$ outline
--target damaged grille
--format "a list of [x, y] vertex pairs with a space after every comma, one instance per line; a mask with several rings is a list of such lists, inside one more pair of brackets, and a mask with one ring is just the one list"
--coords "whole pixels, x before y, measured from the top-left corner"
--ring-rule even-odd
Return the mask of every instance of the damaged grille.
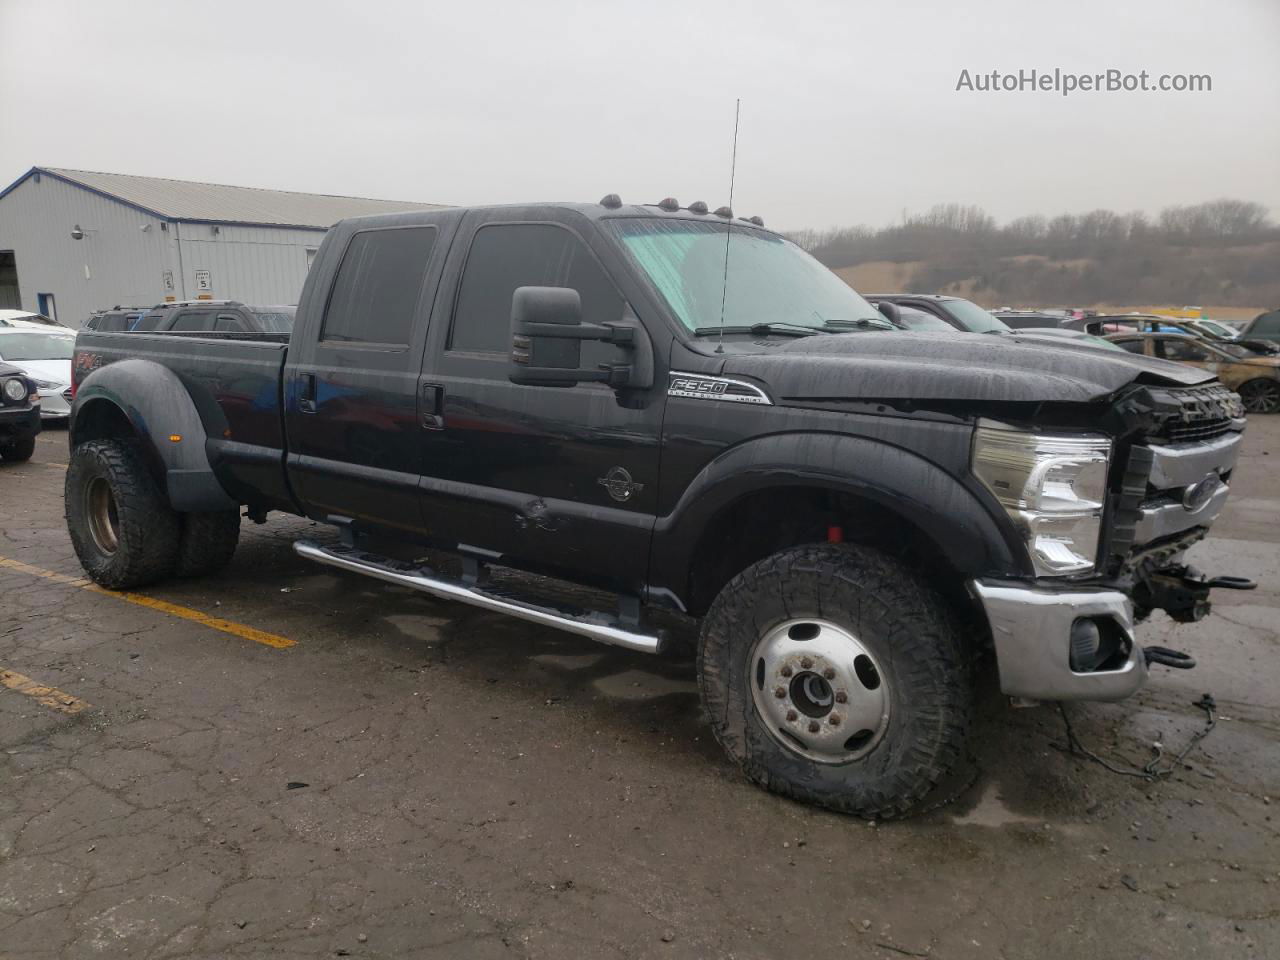
[[1105, 562], [1111, 574], [1118, 573], [1156, 542], [1192, 542], [1200, 537], [1220, 512], [1238, 451], [1238, 437], [1243, 425], [1243, 408], [1237, 395], [1219, 384], [1203, 387], [1158, 392], [1158, 409], [1143, 438], [1132, 444], [1114, 465]]

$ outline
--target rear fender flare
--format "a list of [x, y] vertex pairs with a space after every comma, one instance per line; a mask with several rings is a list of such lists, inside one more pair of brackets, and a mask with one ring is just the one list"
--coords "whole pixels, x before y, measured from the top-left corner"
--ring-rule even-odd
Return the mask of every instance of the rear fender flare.
[[113, 406], [128, 422], [152, 470], [176, 511], [206, 511], [238, 509], [238, 504], [221, 486], [210, 464], [206, 446], [207, 432], [190, 394], [176, 374], [163, 365], [143, 359], [125, 359], [93, 371], [79, 383], [70, 413], [69, 440], [72, 449], [84, 440], [95, 438], [89, 425], [97, 421], [94, 411], [100, 411], [103, 404]]

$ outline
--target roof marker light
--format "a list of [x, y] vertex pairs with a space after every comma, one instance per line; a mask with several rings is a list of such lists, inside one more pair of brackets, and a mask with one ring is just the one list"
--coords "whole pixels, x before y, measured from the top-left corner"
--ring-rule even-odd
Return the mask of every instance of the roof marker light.
[[732, 218], [733, 214], [732, 210], [727, 206], [723, 206], [714, 210], [714, 214], [719, 217], [728, 218]]
[[603, 197], [600, 202], [600, 205], [608, 209], [616, 209], [621, 207], [622, 203], [620, 195], [612, 193]]
[[749, 223], [750, 222], [757, 226], [763, 227], [764, 223], [763, 219], [759, 215], [754, 215], [749, 218]]
[[674, 197], [666, 197], [656, 205], [661, 209], [668, 212], [674, 212], [679, 210], [679, 203]]
[[688, 209], [691, 213], [700, 214], [706, 214], [708, 211], [708, 207], [706, 203], [702, 201], [695, 201], [689, 205]]

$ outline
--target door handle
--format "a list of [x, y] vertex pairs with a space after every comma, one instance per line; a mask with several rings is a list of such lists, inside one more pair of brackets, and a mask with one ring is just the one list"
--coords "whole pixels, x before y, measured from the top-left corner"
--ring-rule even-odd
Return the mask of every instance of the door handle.
[[423, 428], [434, 430], [444, 430], [443, 410], [444, 394], [444, 388], [441, 384], [422, 382], [420, 386], [420, 409]]
[[306, 373], [299, 376], [300, 387], [297, 402], [297, 406], [300, 413], [312, 414], [316, 413], [316, 374]]

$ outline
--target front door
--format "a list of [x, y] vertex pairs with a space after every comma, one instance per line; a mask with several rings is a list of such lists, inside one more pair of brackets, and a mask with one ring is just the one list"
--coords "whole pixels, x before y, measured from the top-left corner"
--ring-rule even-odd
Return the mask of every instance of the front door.
[[330, 291], [313, 292], [323, 311], [319, 330], [302, 337], [290, 353], [285, 402], [291, 482], [311, 517], [349, 517], [361, 526], [414, 532], [422, 529], [417, 489], [422, 463], [417, 387], [429, 313], [444, 246], [436, 225], [363, 229], [350, 235]]
[[[624, 407], [617, 392], [602, 384], [550, 387], [521, 386], [509, 382], [511, 296], [519, 286], [561, 286], [578, 290], [586, 323], [618, 322], [630, 308], [588, 243], [566, 223], [513, 222], [510, 211], [470, 213], [454, 245], [465, 252], [465, 265], [442, 294], [427, 353], [422, 380], [436, 401], [437, 420], [424, 431], [423, 509], [427, 530], [442, 540], [519, 567], [562, 575], [623, 591], [637, 590], [644, 582], [658, 496], [659, 439], [666, 392], [662, 385], [629, 394]], [[583, 367], [620, 358], [617, 347], [590, 341], [582, 346]]]

